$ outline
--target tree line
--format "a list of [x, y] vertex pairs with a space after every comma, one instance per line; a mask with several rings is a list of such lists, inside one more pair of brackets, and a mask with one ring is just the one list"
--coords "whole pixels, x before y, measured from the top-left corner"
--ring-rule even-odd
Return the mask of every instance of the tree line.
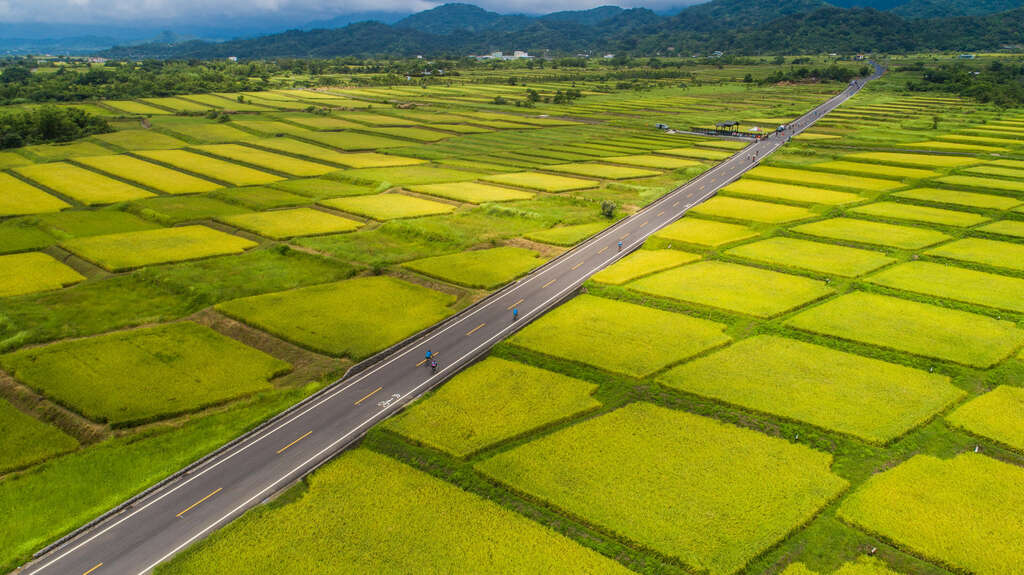
[[45, 105], [32, 110], [0, 113], [0, 149], [14, 148], [27, 145], [56, 142], [65, 142], [90, 135], [114, 131], [104, 119], [76, 108]]

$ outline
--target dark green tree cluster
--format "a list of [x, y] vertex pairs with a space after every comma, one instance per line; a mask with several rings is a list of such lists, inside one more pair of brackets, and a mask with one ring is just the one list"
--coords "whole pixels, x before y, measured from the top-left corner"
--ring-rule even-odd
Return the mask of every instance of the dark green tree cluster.
[[983, 102], [989, 102], [1002, 107], [1011, 107], [1024, 105], [1024, 63], [1006, 63], [996, 60], [983, 67], [976, 68], [960, 63], [939, 66], [932, 69], [924, 69], [923, 64], [909, 67], [923, 69], [922, 79], [918, 81], [908, 81], [907, 89], [911, 91], [926, 91], [931, 90], [952, 91], [962, 96], [974, 98]]
[[819, 68], [795, 67], [785, 71], [779, 70], [761, 80], [761, 84], [784, 82], [805, 82], [810, 80], [847, 82], [858, 76], [867, 76], [871, 71], [866, 65], [858, 70], [846, 66], [832, 65], [825, 68]]
[[46, 105], [31, 111], [0, 113], [0, 148], [13, 148], [27, 145], [54, 142], [64, 142], [94, 134], [110, 132], [112, 129], [105, 120], [79, 109]]

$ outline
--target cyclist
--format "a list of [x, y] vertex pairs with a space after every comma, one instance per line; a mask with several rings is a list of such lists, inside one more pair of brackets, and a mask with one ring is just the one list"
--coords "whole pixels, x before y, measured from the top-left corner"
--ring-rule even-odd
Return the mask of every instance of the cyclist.
[[425, 354], [425, 359], [429, 361], [432, 357], [432, 351], [429, 349], [428, 349]]
[[436, 360], [432, 361], [431, 360], [430, 366], [431, 368], [433, 373], [436, 373], [437, 371], [438, 364], [437, 364]]
[[619, 241], [618, 244], [618, 251], [620, 251], [621, 252], [623, 245], [622, 241]]
[[513, 318], [513, 320], [516, 320], [518, 316], [518, 308], [513, 308], [512, 312]]

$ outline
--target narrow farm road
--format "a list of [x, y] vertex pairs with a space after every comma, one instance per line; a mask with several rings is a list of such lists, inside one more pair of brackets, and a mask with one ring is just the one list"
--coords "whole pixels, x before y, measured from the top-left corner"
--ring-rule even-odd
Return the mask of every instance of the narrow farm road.
[[[682, 217], [692, 206], [704, 201], [784, 144], [786, 136], [777, 134], [750, 145], [722, 163], [499, 292], [445, 322], [425, 336], [398, 349], [366, 371], [338, 381], [310, 400], [297, 405], [270, 424], [249, 434], [207, 460], [82, 531], [25, 566], [24, 574], [63, 574], [78, 575], [141, 574], [229, 522], [319, 466], [360, 438], [370, 427], [388, 417], [486, 352], [489, 348], [571, 296], [592, 275], [639, 247], [650, 235]], [[858, 92], [865, 81], [859, 81], [789, 125], [788, 136], [801, 132]], [[426, 349], [435, 351], [440, 367], [435, 375], [423, 361]], [[868, 81], [879, 77], [884, 70], [877, 66]], [[511, 309], [518, 309], [518, 319], [513, 320]]]

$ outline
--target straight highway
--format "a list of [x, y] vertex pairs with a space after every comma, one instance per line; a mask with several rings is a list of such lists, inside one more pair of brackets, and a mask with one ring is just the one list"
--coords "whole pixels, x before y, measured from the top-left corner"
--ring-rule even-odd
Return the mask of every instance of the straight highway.
[[[367, 370], [342, 380], [203, 462], [54, 548], [22, 568], [29, 575], [67, 574], [82, 575], [142, 574], [274, 495], [357, 441], [372, 426], [390, 416], [485, 353], [492, 346], [571, 296], [589, 277], [639, 247], [652, 234], [682, 217], [691, 207], [707, 199], [784, 144], [787, 137], [799, 133], [856, 93], [865, 82], [857, 82], [789, 125], [788, 131], [756, 141], [725, 161], [506, 288], [440, 324], [437, 328], [397, 349]], [[433, 350], [440, 367], [434, 374], [424, 360], [426, 349]], [[518, 309], [518, 319], [513, 319], [512, 309]], [[882, 73], [877, 66], [872, 80]]]

